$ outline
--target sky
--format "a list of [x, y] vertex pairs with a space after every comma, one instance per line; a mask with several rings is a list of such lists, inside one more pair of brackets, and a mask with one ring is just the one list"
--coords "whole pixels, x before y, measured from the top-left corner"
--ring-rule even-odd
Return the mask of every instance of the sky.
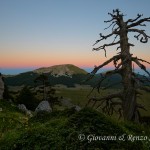
[[[112, 12], [112, 10], [118, 8], [126, 15], [125, 20], [136, 17], [138, 12], [146, 17], [150, 17], [150, 1], [148, 0], [141, 1], [141, 0], [92, 0], [0, 0], [0, 72], [7, 74], [14, 74], [23, 71], [30, 70], [41, 67], [48, 67], [53, 65], [66, 64], [73, 64], [82, 68], [91, 68], [102, 63], [117, 53], [115, 47], [107, 48], [107, 58], [104, 57], [104, 51], [92, 51], [93, 45], [99, 38], [99, 33], [107, 34], [111, 32], [111, 29], [105, 30], [103, 29], [110, 25], [103, 22], [110, 19], [108, 12]], [[129, 41], [135, 45], [131, 50], [134, 55], [147, 60], [150, 61], [150, 43], [142, 44], [134, 38], [134, 33], [129, 36]], [[143, 27], [146, 31], [146, 33], [150, 35], [150, 24], [146, 23], [147, 27]], [[108, 43], [114, 39], [109, 38], [105, 43]], [[102, 42], [94, 47], [96, 47], [105, 44]], [[146, 66], [150, 69], [150, 64]], [[107, 66], [110, 68], [112, 64]]]

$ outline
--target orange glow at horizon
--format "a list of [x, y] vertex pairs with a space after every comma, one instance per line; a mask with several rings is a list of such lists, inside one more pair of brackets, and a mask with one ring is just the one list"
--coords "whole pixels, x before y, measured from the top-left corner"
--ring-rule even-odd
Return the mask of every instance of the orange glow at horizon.
[[[92, 67], [92, 69], [95, 65], [98, 66], [104, 62], [109, 59], [114, 55], [114, 51], [108, 51], [108, 57], [106, 58], [104, 57], [104, 53], [102, 52], [93, 52], [89, 50], [90, 51], [77, 52], [74, 50], [73, 50], [70, 52], [65, 52], [58, 50], [51, 53], [48, 51], [44, 53], [41, 52], [43, 51], [35, 51], [29, 50], [27, 51], [15, 51], [9, 55], [7, 54], [9, 53], [2, 52], [0, 56], [0, 68], [17, 68], [44, 67], [49, 67], [54, 65], [67, 64], [71, 64], [75, 65], [79, 67], [85, 67], [89, 68]], [[147, 54], [143, 53], [138, 51], [136, 54], [142, 58], [150, 62], [148, 52], [147, 50]], [[104, 67], [107, 68], [111, 68], [113, 67], [113, 63], [111, 63]], [[150, 68], [150, 65], [145, 63], [142, 63], [148, 68]], [[137, 68], [136, 64], [135, 67]], [[136, 56], [135, 54], [134, 57]]]

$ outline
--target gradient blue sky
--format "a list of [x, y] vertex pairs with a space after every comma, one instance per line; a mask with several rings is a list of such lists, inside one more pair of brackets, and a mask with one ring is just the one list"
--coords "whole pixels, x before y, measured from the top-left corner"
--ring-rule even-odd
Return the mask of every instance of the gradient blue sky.
[[[20, 73], [24, 68], [26, 70], [39, 67], [63, 64], [73, 64], [83, 68], [86, 67], [92, 67], [101, 63], [116, 53], [115, 48], [108, 48], [108, 58], [104, 58], [104, 54], [103, 51], [95, 52], [92, 51], [92, 45], [99, 37], [99, 33], [109, 33], [110, 30], [104, 32], [104, 28], [110, 24], [104, 24], [104, 20], [110, 19], [107, 13], [112, 11], [114, 9], [119, 8], [124, 14], [128, 15], [124, 18], [135, 18], [138, 13], [142, 13], [146, 17], [150, 17], [150, 1], [148, 0], [141, 1], [141, 0], [78, 0], [0, 0], [0, 68], [0, 72], [5, 73], [18, 73], [18, 69], [21, 68]], [[132, 49], [135, 55], [150, 61], [150, 42], [146, 44], [139, 43], [134, 39], [132, 34], [129, 38], [136, 46]], [[150, 36], [150, 22], [146, 27], [146, 31]], [[111, 38], [108, 42], [113, 40]]]

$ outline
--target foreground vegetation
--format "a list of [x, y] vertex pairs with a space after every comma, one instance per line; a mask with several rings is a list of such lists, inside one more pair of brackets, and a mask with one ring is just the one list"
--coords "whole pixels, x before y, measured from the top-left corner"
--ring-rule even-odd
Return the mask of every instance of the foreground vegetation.
[[[50, 114], [42, 113], [35, 116], [31, 118], [29, 118], [21, 113], [19, 111], [17, 108], [4, 101], [0, 101], [0, 106], [4, 110], [0, 112], [0, 150], [13, 149], [19, 149], [28, 150], [32, 149], [36, 150], [49, 149], [55, 150], [56, 149], [82, 150], [87, 149], [92, 149], [109, 150], [113, 149], [117, 150], [124, 149], [133, 149], [136, 147], [137, 150], [148, 150], [150, 147], [150, 141], [142, 139], [143, 140], [132, 140], [128, 138], [128, 135], [142, 136], [145, 137], [150, 135], [150, 129], [142, 126], [129, 123], [118, 122], [111, 119], [96, 111], [89, 108], [83, 108], [80, 112], [76, 112], [73, 108], [60, 111], [55, 111]], [[97, 135], [102, 137], [107, 136], [113, 136], [117, 138], [110, 140], [102, 139], [96, 139]], [[124, 141], [118, 138], [123, 135], [125, 134]]]

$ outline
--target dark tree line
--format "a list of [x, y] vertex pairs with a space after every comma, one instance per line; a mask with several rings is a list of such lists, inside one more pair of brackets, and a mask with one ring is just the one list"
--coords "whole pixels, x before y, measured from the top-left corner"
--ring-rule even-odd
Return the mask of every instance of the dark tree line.
[[142, 105], [137, 103], [137, 97], [141, 94], [138, 89], [144, 90], [149, 92], [150, 90], [148, 87], [142, 85], [141, 83], [145, 81], [150, 82], [149, 78], [145, 77], [146, 78], [142, 79], [137, 78], [133, 68], [133, 63], [137, 64], [142, 70], [144, 70], [147, 75], [150, 76], [150, 74], [147, 70], [145, 64], [144, 66], [143, 62], [149, 64], [150, 64], [150, 62], [147, 61], [143, 59], [136, 57], [133, 56], [130, 51], [130, 48], [134, 46], [133, 44], [128, 41], [128, 35], [129, 33], [133, 33], [137, 34], [134, 37], [138, 40], [143, 43], [147, 43], [150, 36], [146, 35], [145, 30], [143, 30], [136, 27], [142, 27], [147, 26], [143, 23], [146, 22], [150, 22], [150, 17], [146, 18], [142, 18], [143, 15], [139, 14], [136, 15], [138, 16], [134, 19], [128, 19], [126, 22], [124, 19], [124, 14], [123, 14], [117, 9], [112, 12], [107, 14], [110, 15], [111, 19], [107, 21], [103, 21], [106, 23], [110, 23], [110, 25], [106, 28], [105, 29], [112, 27], [112, 31], [109, 35], [104, 35], [100, 32], [100, 39], [96, 41], [94, 45], [104, 40], [106, 40], [110, 37], [114, 37], [114, 39], [112, 43], [105, 44], [93, 49], [94, 50], [98, 51], [100, 50], [104, 50], [106, 57], [106, 47], [117, 45], [118, 45], [117, 50], [120, 50], [120, 52], [102, 64], [98, 66], [97, 65], [91, 73], [91, 77], [92, 77], [96, 74], [98, 70], [112, 62], [114, 63], [115, 69], [106, 73], [100, 81], [97, 87], [98, 89], [101, 88], [101, 84], [105, 78], [106, 78], [114, 74], [120, 74], [122, 78], [122, 80], [123, 90], [120, 92], [111, 94], [101, 98], [91, 98], [88, 103], [93, 102], [93, 108], [99, 101], [99, 105], [97, 105], [97, 108], [101, 106], [102, 106], [103, 111], [111, 115], [115, 112], [118, 112], [120, 115], [120, 117], [123, 116], [125, 120], [135, 121], [139, 121], [140, 113], [139, 114], [139, 109], [146, 109]]

